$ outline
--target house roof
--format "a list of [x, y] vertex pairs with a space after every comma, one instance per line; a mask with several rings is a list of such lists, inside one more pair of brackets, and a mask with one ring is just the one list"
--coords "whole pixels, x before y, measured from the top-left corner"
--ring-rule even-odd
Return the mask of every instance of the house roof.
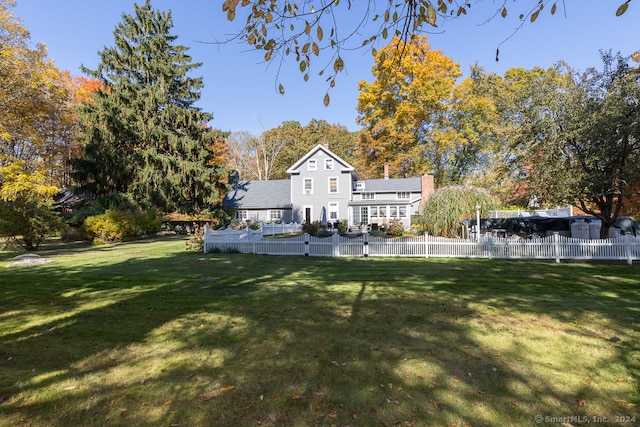
[[287, 170], [287, 173], [290, 174], [297, 173], [300, 166], [306, 162], [308, 158], [314, 155], [319, 151], [322, 151], [336, 160], [340, 165], [343, 171], [348, 171], [355, 174], [355, 168], [343, 159], [322, 144], [318, 144], [315, 148], [312, 149]]
[[358, 193], [362, 193], [375, 192], [379, 193], [384, 192], [421, 192], [422, 181], [420, 177], [415, 177], [411, 178], [401, 178], [379, 179], [364, 180], [364, 189], [356, 191]]
[[290, 191], [291, 185], [289, 180], [249, 181], [245, 180], [241, 180], [233, 184], [232, 189], [228, 192], [223, 201], [223, 206], [240, 209], [291, 208]]

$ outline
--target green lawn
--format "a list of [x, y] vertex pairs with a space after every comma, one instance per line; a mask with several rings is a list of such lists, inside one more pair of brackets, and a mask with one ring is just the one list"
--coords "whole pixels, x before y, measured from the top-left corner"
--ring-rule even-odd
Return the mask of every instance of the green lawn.
[[[605, 416], [611, 425], [640, 425], [640, 269], [638, 265], [530, 262], [500, 260], [276, 257], [233, 254], [186, 253], [184, 239], [175, 237], [123, 244], [91, 247], [51, 247], [41, 252], [54, 262], [39, 266], [4, 268], [16, 253], [0, 252], [0, 426], [405, 426], [469, 426], [578, 425]], [[636, 417], [635, 423], [623, 423], [622, 416]]]

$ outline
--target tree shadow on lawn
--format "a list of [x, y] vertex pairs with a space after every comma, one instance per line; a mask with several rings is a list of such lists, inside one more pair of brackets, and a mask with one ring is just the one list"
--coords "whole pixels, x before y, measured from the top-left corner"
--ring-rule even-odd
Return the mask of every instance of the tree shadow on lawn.
[[591, 275], [588, 267], [485, 260], [452, 261], [343, 259], [182, 254], [152, 259], [136, 258], [85, 269], [50, 265], [12, 275], [2, 274], [1, 300], [9, 302], [0, 312], [3, 333], [0, 339], [0, 415], [11, 424], [50, 425], [355, 425], [532, 425], [535, 416], [630, 415], [640, 390], [631, 373], [639, 368], [638, 329], [638, 285], [636, 268], [610, 266]]

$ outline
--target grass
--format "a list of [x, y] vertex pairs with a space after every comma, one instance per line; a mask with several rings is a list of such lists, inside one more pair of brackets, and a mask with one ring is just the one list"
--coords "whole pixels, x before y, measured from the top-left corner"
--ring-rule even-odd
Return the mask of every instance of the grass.
[[0, 251], [0, 426], [257, 426], [511, 426], [534, 425], [535, 416], [543, 416], [541, 425], [579, 425], [574, 421], [606, 417], [611, 425], [631, 425], [618, 416], [637, 416], [640, 399], [640, 282], [638, 265], [527, 262], [505, 260], [277, 257], [231, 254], [186, 253], [184, 240], [175, 237], [115, 245], [44, 248], [43, 254], [55, 262], [38, 266], [5, 268], [14, 253]]

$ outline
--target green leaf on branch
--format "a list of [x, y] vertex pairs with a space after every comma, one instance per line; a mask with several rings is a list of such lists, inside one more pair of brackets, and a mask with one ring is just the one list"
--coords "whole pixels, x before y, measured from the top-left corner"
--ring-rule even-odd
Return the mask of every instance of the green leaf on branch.
[[618, 17], [622, 15], [627, 11], [630, 0], [627, 0], [624, 4], [620, 5], [616, 11], [616, 16]]

